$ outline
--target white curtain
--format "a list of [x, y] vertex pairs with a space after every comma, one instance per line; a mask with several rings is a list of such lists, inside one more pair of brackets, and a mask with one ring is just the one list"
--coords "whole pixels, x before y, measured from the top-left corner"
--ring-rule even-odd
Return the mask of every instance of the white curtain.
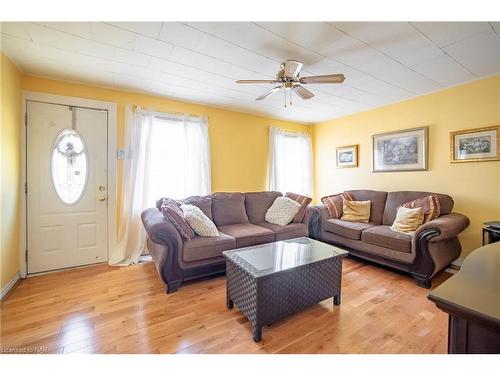
[[158, 198], [165, 197], [180, 199], [193, 195], [205, 195], [211, 193], [210, 147], [208, 129], [208, 122], [206, 117], [199, 117], [161, 113], [156, 113], [154, 122], [149, 165], [151, 170], [148, 203], [152, 207]]
[[150, 158], [150, 147], [154, 118], [154, 114], [152, 110], [137, 108], [133, 110], [129, 104], [126, 108], [125, 129], [125, 153], [123, 161], [122, 189], [120, 202], [121, 206], [119, 218], [119, 223], [117, 243], [114, 249], [110, 249], [109, 264], [114, 265], [126, 265], [135, 263], [142, 252], [145, 240], [145, 235], [140, 216], [145, 206], [149, 193], [149, 173], [148, 162]]
[[178, 199], [193, 195], [205, 195], [211, 192], [210, 165], [210, 149], [207, 118], [159, 113], [146, 109], [137, 108], [133, 111], [131, 106], [127, 106], [125, 124], [125, 155], [123, 169], [120, 220], [117, 245], [110, 253], [109, 265], [128, 265], [136, 262], [145, 245], [146, 234], [140, 217], [143, 210], [149, 207], [154, 207], [157, 199], [164, 197]]
[[270, 145], [269, 190], [279, 191], [283, 193], [290, 192], [311, 196], [312, 192], [312, 152], [311, 137], [305, 133], [297, 133], [289, 132], [279, 128], [274, 127], [270, 127], [269, 139]]

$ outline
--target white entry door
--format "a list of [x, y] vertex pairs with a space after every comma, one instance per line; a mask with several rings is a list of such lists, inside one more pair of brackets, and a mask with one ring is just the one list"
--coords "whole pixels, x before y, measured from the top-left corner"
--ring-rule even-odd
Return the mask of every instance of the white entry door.
[[27, 106], [27, 230], [28, 270], [29, 274], [107, 261], [107, 111], [28, 101]]

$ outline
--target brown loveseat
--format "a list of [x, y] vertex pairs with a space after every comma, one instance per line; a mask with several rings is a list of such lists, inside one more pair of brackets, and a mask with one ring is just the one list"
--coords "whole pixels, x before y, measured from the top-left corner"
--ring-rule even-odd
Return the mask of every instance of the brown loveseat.
[[197, 236], [190, 240], [183, 240], [173, 225], [166, 220], [158, 208], [161, 200], [157, 204], [157, 208], [149, 208], [142, 213], [142, 220], [148, 236], [147, 246], [161, 278], [166, 285], [167, 293], [175, 292], [182, 282], [206, 276], [225, 272], [225, 263], [222, 251], [303, 236], [308, 236], [309, 232], [308, 226], [312, 216], [317, 210], [311, 207], [307, 207], [304, 219], [299, 223], [291, 223], [283, 227], [265, 222], [265, 214], [276, 198], [283, 194], [277, 192], [252, 192], [248, 193], [216, 193], [203, 197], [191, 197], [184, 200], [185, 203], [192, 204], [200, 208], [216, 225], [220, 233], [220, 237], [203, 237]]
[[400, 205], [418, 198], [427, 196], [434, 193], [411, 191], [403, 191], [387, 192], [367, 190], [350, 190], [353, 200], [361, 201], [370, 200], [371, 204], [370, 223], [351, 222], [330, 218], [326, 206], [322, 205], [316, 206], [320, 213], [318, 220], [314, 225], [312, 236], [322, 241], [337, 245], [349, 250], [350, 254], [411, 273], [419, 285], [429, 289], [431, 285], [431, 278], [438, 272], [446, 267], [461, 254], [461, 245], [457, 236], [461, 232], [469, 225], [469, 219], [463, 215], [452, 212], [454, 201], [449, 195], [437, 194], [441, 210], [441, 216], [424, 224], [412, 235], [392, 231], [390, 227], [395, 219], [397, 210]]

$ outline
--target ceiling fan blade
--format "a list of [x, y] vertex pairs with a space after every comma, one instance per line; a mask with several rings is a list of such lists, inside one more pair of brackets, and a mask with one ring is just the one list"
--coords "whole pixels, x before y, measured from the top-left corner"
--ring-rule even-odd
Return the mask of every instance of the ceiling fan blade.
[[300, 78], [300, 83], [305, 84], [313, 84], [334, 83], [340, 83], [344, 82], [345, 78], [346, 77], [342, 74], [333, 74], [329, 75], [324, 75], [314, 76], [304, 77]]
[[293, 87], [293, 91], [300, 97], [304, 100], [306, 100], [310, 99], [315, 96], [313, 93], [301, 86], [298, 85]]
[[273, 84], [278, 83], [277, 81], [273, 80], [237, 80], [236, 83], [241, 84], [256, 84], [260, 83]]
[[287, 60], [284, 64], [284, 72], [285, 76], [289, 78], [293, 78], [297, 77], [303, 65], [301, 62], [293, 60]]
[[262, 100], [271, 95], [280, 90], [281, 86], [277, 86], [273, 88], [272, 89], [267, 91], [263, 94], [254, 100]]

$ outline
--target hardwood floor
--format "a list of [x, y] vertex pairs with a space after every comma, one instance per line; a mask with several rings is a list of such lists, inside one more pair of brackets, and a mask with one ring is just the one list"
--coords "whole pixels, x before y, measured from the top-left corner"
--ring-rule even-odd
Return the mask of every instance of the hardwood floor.
[[[1, 345], [3, 352], [12, 348], [35, 350], [39, 352], [60, 353], [84, 352], [89, 353], [445, 353], [447, 338], [447, 315], [436, 308], [426, 297], [428, 290], [418, 287], [410, 277], [370, 264], [350, 258], [344, 260], [342, 305], [335, 307], [330, 299], [264, 329], [261, 343], [253, 343], [250, 324], [237, 308], [227, 311], [225, 300], [225, 278], [222, 276], [185, 284], [175, 293], [167, 295], [152, 263], [143, 263], [128, 267], [112, 267], [101, 265], [45, 275], [24, 280], [1, 306]], [[437, 277], [437, 285], [450, 275], [443, 273]]]

